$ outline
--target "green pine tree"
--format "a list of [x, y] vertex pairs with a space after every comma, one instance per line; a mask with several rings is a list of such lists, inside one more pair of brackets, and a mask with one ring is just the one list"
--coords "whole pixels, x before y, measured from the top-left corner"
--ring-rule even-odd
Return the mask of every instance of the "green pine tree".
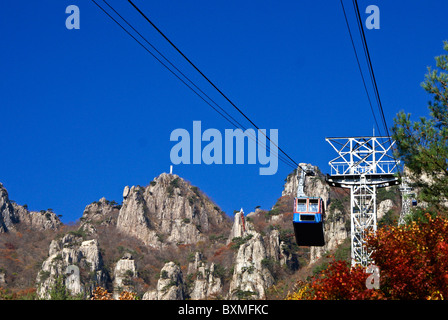
[[444, 41], [444, 49], [447, 53], [436, 57], [436, 69], [429, 67], [422, 86], [431, 96], [428, 106], [430, 113], [428, 118], [422, 117], [417, 121], [411, 121], [410, 116], [402, 111], [394, 118], [393, 137], [397, 142], [397, 154], [407, 168], [416, 176], [427, 175], [429, 181], [416, 181], [414, 187], [420, 187], [419, 199], [429, 204], [428, 210], [435, 212], [448, 212], [444, 204], [448, 199], [448, 92], [447, 87], [448, 79], [448, 41]]
[[66, 288], [65, 283], [65, 277], [63, 276], [58, 276], [55, 282], [51, 288], [50, 289], [49, 294], [50, 296], [50, 300], [84, 300], [85, 298], [84, 294], [80, 293], [76, 295], [72, 295], [69, 289]]
[[51, 288], [49, 293], [50, 297], [50, 300], [69, 300], [71, 296], [69, 291], [66, 287], [64, 281], [64, 277], [62, 276], [58, 276], [56, 280], [56, 281]]

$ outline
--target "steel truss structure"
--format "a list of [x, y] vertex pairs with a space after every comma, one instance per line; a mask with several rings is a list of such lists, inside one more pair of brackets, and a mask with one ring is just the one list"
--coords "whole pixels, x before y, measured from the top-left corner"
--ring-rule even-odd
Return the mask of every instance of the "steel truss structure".
[[406, 223], [405, 218], [410, 214], [411, 210], [411, 202], [414, 195], [415, 195], [412, 187], [409, 186], [409, 180], [407, 177], [403, 177], [401, 185], [399, 189], [401, 193], [402, 203], [402, 207], [398, 223], [400, 225], [402, 225]]
[[371, 254], [372, 252], [367, 248], [365, 239], [368, 234], [377, 230], [377, 217], [376, 194], [377, 188], [399, 184], [398, 179], [395, 175], [398, 169], [398, 162], [391, 156], [391, 149], [395, 142], [389, 137], [343, 137], [339, 138], [326, 138], [326, 140], [339, 155], [329, 162], [331, 169], [331, 175], [327, 175], [327, 181], [330, 185], [338, 187], [347, 188], [351, 189], [351, 256], [352, 266], [360, 265], [366, 267], [372, 263]]

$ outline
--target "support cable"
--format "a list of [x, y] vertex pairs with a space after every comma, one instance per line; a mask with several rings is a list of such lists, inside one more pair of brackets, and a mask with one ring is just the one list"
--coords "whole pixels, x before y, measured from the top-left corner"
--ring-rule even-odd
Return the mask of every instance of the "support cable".
[[[131, 28], [149, 45], [178, 72], [200, 92], [208, 99], [219, 108], [222, 112], [218, 110], [207, 100], [191, 86], [177, 74], [166, 64], [162, 61], [153, 53], [141, 42], [133, 35], [119, 22], [113, 17], [102, 7], [94, 0], [92, 0], [100, 9], [122, 29], [134, 40], [141, 46], [178, 79], [213, 109], [236, 128], [240, 127], [245, 130], [245, 127], [243, 126], [235, 119], [230, 115], [212, 99], [205, 93], [193, 82], [172, 63], [158, 50], [144, 37], [125, 19], [108, 3], [104, 0], [103, 1]], [[278, 154], [279, 160], [283, 162], [293, 168], [296, 168], [295, 163], [289, 160]], [[248, 139], [249, 138], [253, 139], [252, 135], [248, 135]], [[267, 150], [270, 151], [268, 146], [265, 145]], [[258, 131], [265, 135], [262, 131]], [[225, 113], [226, 115], [222, 114]]]

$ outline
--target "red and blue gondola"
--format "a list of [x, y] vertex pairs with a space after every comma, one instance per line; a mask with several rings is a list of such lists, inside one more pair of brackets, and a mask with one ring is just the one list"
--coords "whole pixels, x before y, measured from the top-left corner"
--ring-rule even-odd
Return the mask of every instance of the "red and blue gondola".
[[300, 198], [295, 198], [293, 220], [294, 230], [297, 244], [300, 246], [323, 246], [325, 243], [323, 229], [323, 218], [325, 214], [323, 201], [321, 198], [311, 197], [298, 197]]

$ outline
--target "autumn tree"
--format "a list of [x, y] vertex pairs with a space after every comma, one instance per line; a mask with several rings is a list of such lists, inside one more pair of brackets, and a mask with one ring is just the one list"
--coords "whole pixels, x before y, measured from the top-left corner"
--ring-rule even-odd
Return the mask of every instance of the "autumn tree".
[[417, 177], [427, 176], [427, 179], [417, 179], [413, 186], [419, 188], [419, 200], [426, 202], [434, 212], [447, 211], [445, 204], [448, 199], [448, 92], [447, 87], [448, 79], [448, 41], [444, 41], [444, 49], [447, 53], [436, 57], [436, 68], [429, 67], [424, 81], [421, 85], [431, 98], [428, 104], [430, 118], [421, 117], [419, 121], [411, 121], [411, 114], [400, 111], [394, 120], [393, 137], [397, 143], [396, 153], [413, 175]]
[[381, 270], [381, 288], [386, 298], [395, 299], [433, 299], [439, 297], [446, 299], [448, 295], [448, 220], [441, 217], [432, 217], [427, 213], [423, 221], [413, 221], [406, 225], [380, 229], [377, 235], [371, 237], [367, 242], [373, 250], [372, 257]]
[[428, 213], [423, 221], [413, 221], [409, 224], [392, 227], [384, 227], [368, 237], [367, 243], [372, 251], [372, 258], [379, 269], [379, 289], [368, 289], [366, 282], [370, 276], [363, 267], [351, 267], [348, 262], [335, 260], [325, 269], [315, 276], [308, 282], [300, 283], [298, 289], [288, 298], [292, 299], [329, 300], [345, 299], [349, 300], [358, 299], [395, 299], [409, 300], [448, 299], [448, 220], [441, 217], [431, 217]]

